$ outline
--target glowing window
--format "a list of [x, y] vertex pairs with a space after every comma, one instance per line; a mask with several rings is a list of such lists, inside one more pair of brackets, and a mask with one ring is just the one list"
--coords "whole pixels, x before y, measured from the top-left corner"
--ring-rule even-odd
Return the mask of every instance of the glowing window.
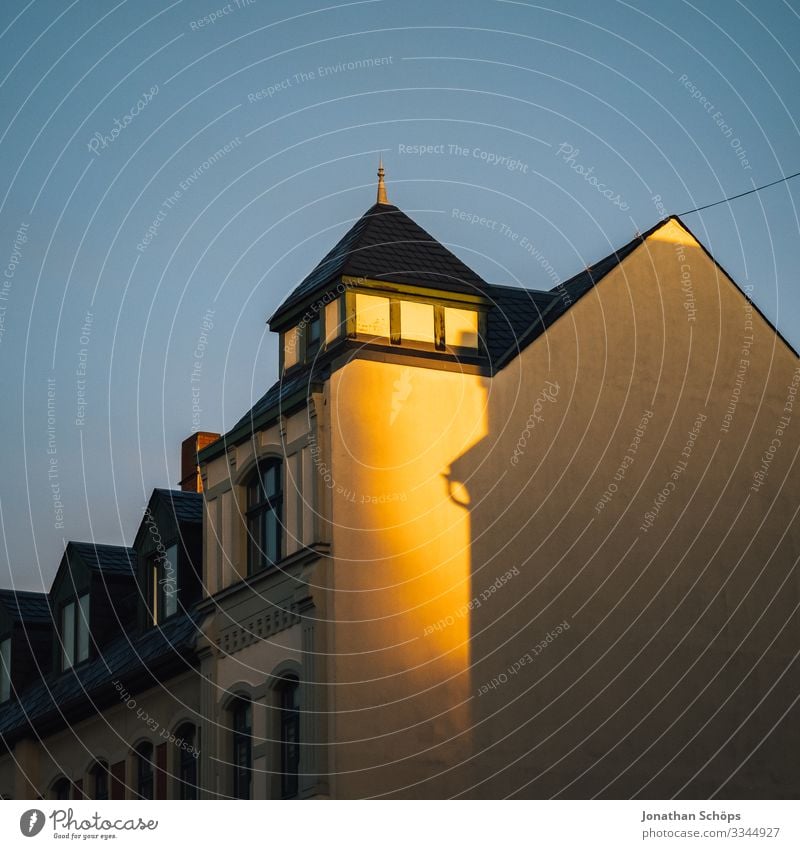
[[284, 368], [287, 369], [297, 364], [299, 358], [298, 345], [298, 337], [299, 339], [298, 329], [295, 327], [287, 331], [283, 335]]
[[433, 305], [408, 301], [401, 301], [400, 306], [401, 327], [400, 332], [402, 342], [411, 341], [423, 342], [433, 344], [435, 340], [434, 331], [434, 310]]
[[325, 305], [325, 338], [326, 344], [329, 344], [341, 335], [340, 309], [340, 301], [337, 297], [337, 299]]
[[447, 347], [471, 348], [478, 349], [478, 313], [474, 311], [447, 307], [444, 309], [445, 327], [445, 340]]
[[356, 332], [375, 337], [390, 337], [390, 302], [388, 298], [356, 293]]

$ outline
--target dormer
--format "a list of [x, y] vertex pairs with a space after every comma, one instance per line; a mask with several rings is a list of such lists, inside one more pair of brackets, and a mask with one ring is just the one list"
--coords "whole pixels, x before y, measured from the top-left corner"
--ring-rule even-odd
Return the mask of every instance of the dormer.
[[103, 646], [119, 634], [130, 631], [135, 624], [138, 591], [135, 572], [136, 556], [134, 550], [126, 547], [69, 541], [49, 594], [55, 629], [53, 652], [53, 669], [57, 674], [78, 666], [96, 656]]
[[292, 293], [269, 320], [270, 329], [280, 334], [280, 366], [282, 376], [313, 366], [325, 366], [341, 353], [368, 357], [397, 355], [412, 357], [431, 367], [455, 362], [478, 370], [486, 366], [488, 351], [488, 315], [493, 305], [489, 293], [492, 287], [402, 211], [387, 201], [382, 168], [379, 169], [378, 200], [352, 227]]
[[49, 672], [50, 666], [52, 631], [52, 619], [47, 594], [9, 590], [0, 590], [0, 704], [12, 699], [32, 681]]
[[202, 586], [202, 541], [203, 495], [197, 492], [155, 489], [152, 494], [134, 542], [137, 559], [138, 584], [141, 589], [137, 620], [140, 627], [145, 628], [163, 624], [176, 615], [188, 609], [200, 599]]

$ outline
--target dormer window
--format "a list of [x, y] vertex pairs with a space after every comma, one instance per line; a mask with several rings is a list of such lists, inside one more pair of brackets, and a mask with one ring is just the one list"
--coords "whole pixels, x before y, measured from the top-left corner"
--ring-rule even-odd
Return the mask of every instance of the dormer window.
[[11, 692], [11, 638], [0, 639], [0, 702], [6, 701], [10, 698]]
[[477, 311], [457, 308], [444, 307], [445, 344], [448, 349], [478, 349], [478, 315]]
[[428, 346], [434, 346], [436, 341], [434, 310], [434, 304], [403, 300], [400, 303], [400, 317], [399, 338], [401, 343], [422, 343]]
[[178, 544], [173, 544], [154, 556], [149, 563], [150, 599], [152, 621], [154, 625], [160, 624], [178, 611]]
[[372, 294], [357, 292], [349, 298], [351, 326], [356, 336], [367, 341], [452, 354], [477, 354], [479, 350], [479, 332], [480, 312], [463, 306], [447, 306], [441, 303], [414, 298]]
[[356, 314], [355, 318], [356, 332], [371, 337], [381, 337], [389, 340], [391, 333], [391, 322], [390, 299], [386, 297], [370, 295], [359, 292], [355, 296], [355, 306]]
[[60, 628], [60, 634], [62, 650], [61, 670], [66, 670], [88, 659], [89, 655], [89, 617], [90, 599], [89, 594], [85, 593], [78, 598], [65, 604], [61, 609]]
[[305, 355], [306, 361], [311, 361], [319, 350], [321, 339], [321, 317], [317, 312], [306, 325], [305, 344]]
[[285, 371], [299, 363], [299, 331], [298, 327], [293, 327], [283, 333], [283, 365]]
[[341, 337], [343, 331], [342, 314], [342, 310], [343, 298], [339, 297], [325, 305], [325, 339], [326, 345], [330, 345], [339, 338]]

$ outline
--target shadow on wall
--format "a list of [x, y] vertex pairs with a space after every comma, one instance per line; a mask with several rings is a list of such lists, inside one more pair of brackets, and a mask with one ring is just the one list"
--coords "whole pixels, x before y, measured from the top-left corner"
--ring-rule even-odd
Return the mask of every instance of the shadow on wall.
[[450, 498], [469, 514], [471, 566], [468, 609], [461, 617], [470, 639], [471, 782], [458, 790], [469, 796], [656, 798], [795, 798], [800, 790], [798, 775], [784, 754], [800, 745], [796, 647], [800, 641], [797, 564], [800, 555], [798, 427], [787, 427], [786, 416], [800, 419], [800, 402], [792, 409], [793, 390], [800, 382], [797, 358], [689, 234], [673, 220], [656, 232], [493, 380], [487, 403], [488, 433], [452, 462], [448, 478]]

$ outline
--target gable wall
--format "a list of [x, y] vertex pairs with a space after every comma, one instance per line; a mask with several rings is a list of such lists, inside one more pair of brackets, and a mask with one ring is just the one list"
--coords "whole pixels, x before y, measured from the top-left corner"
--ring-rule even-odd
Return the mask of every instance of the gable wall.
[[[793, 699], [787, 672], [760, 708], [756, 703], [792, 662], [800, 628], [796, 612], [800, 535], [796, 520], [800, 403], [760, 486], [755, 478], [800, 376], [797, 359], [679, 224], [671, 220], [486, 386], [479, 379], [357, 360], [334, 374], [330, 380], [332, 458], [338, 496], [333, 498], [336, 709], [332, 722], [338, 795], [552, 795], [670, 796], [710, 794], [732, 774], [721, 795], [780, 795], [797, 791], [796, 780], [773, 753], [797, 742], [796, 724], [784, 721], [756, 751]], [[404, 493], [408, 500], [367, 506], [361, 500]], [[728, 409], [742, 373], [733, 415]]]

